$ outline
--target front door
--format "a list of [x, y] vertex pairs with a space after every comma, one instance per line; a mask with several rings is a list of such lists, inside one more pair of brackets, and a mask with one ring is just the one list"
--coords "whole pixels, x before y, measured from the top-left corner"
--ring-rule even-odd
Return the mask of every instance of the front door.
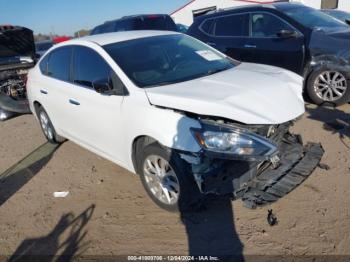
[[[251, 36], [245, 46], [250, 55], [244, 61], [271, 65], [281, 67], [292, 71], [301, 74], [303, 66], [305, 53], [304, 48], [304, 39], [303, 35], [290, 25], [276, 15], [265, 12], [255, 12], [251, 14]], [[290, 32], [296, 32], [296, 34], [292, 36], [281, 36], [280, 33], [282, 30]]]
[[96, 52], [88, 47], [80, 46], [75, 46], [73, 52], [73, 74], [72, 79], [74, 88], [70, 89], [70, 95], [67, 102], [70, 109], [66, 112], [71, 126], [69, 135], [82, 144], [94, 150], [102, 153], [112, 160], [120, 160], [120, 149], [123, 139], [123, 123], [120, 116], [120, 111], [124, 96], [106, 95], [96, 92], [93, 87], [96, 82], [104, 81], [109, 82], [112, 70], [105, 60]]

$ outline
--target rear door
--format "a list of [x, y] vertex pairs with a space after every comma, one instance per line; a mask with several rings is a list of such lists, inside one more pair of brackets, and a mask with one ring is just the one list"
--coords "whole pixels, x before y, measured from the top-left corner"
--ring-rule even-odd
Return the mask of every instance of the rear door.
[[249, 13], [243, 13], [241, 14], [234, 14], [226, 15], [208, 19], [202, 23], [201, 28], [202, 31], [207, 31], [207, 44], [208, 44], [231, 57], [235, 59], [242, 60], [246, 60], [247, 54], [247, 50], [244, 46], [249, 36]]
[[[297, 73], [301, 73], [304, 60], [304, 36], [295, 28], [278, 16], [268, 12], [262, 11], [264, 12], [255, 12], [251, 13], [250, 17], [251, 37], [249, 38], [244, 46], [248, 54], [243, 61], [272, 65], [288, 69]], [[288, 37], [282, 37], [277, 35], [281, 30], [285, 30], [297, 32], [296, 36]]]
[[41, 70], [44, 75], [41, 80], [40, 87], [40, 101], [47, 112], [56, 130], [61, 134], [60, 130], [63, 130], [68, 125], [66, 117], [66, 112], [63, 107], [67, 99], [69, 91], [72, 87], [70, 80], [70, 69], [72, 49], [71, 47], [61, 47], [54, 50], [43, 59], [40, 65]]

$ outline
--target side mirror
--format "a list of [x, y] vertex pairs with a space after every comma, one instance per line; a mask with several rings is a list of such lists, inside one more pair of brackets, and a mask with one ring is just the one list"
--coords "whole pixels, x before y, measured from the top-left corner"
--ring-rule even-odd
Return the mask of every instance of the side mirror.
[[281, 31], [277, 32], [277, 36], [281, 38], [295, 38], [299, 35], [298, 34], [296, 31], [288, 30], [282, 29], [284, 30], [279, 30]]
[[350, 19], [347, 19], [345, 20], [346, 24], [350, 25]]
[[125, 96], [129, 94], [127, 89], [121, 80], [114, 71], [111, 71], [109, 76], [108, 79], [100, 79], [93, 81], [92, 85], [95, 91], [99, 93], [104, 95], [108, 95]]
[[103, 94], [107, 94], [108, 96], [113, 89], [113, 85], [112, 87], [108, 79], [101, 79], [93, 81], [92, 85], [94, 89], [97, 93]]

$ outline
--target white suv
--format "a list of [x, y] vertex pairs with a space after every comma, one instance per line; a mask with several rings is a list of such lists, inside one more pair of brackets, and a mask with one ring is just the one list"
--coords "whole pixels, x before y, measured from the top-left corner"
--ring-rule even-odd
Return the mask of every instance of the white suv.
[[[323, 153], [321, 146], [313, 143], [303, 147], [298, 136], [291, 135], [288, 130], [291, 122], [304, 113], [304, 102], [302, 96], [302, 78], [291, 72], [275, 67], [237, 62], [197, 40], [179, 33], [159, 31], [132, 31], [104, 34], [68, 41], [54, 47], [44, 56], [30, 73], [28, 79], [28, 96], [32, 112], [36, 115], [48, 140], [53, 143], [60, 143], [66, 138], [98, 154], [139, 175], [148, 194], [162, 208], [173, 211], [190, 208], [209, 194], [229, 194], [236, 198], [242, 197], [247, 206], [253, 207], [258, 204], [274, 201], [304, 180], [318, 164]], [[283, 193], [269, 193], [268, 190], [279, 190]], [[289, 179], [288, 183], [278, 183], [284, 179]], [[294, 172], [293, 166], [303, 168]]]

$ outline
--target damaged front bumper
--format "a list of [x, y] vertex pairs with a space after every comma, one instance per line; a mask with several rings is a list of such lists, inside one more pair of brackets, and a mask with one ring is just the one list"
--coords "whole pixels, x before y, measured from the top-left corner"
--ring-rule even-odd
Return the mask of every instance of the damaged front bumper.
[[284, 132], [277, 133], [272, 140], [278, 144], [279, 153], [271, 159], [263, 162], [225, 159], [208, 154], [204, 151], [194, 155], [180, 153], [180, 157], [190, 164], [195, 179], [200, 191], [204, 194], [232, 195], [235, 199], [242, 198], [246, 207], [255, 208], [256, 206], [276, 201], [291, 191], [299, 185], [309, 176], [319, 163], [324, 153], [323, 147], [319, 144], [309, 143], [304, 147], [299, 136], [290, 134], [285, 127]]

